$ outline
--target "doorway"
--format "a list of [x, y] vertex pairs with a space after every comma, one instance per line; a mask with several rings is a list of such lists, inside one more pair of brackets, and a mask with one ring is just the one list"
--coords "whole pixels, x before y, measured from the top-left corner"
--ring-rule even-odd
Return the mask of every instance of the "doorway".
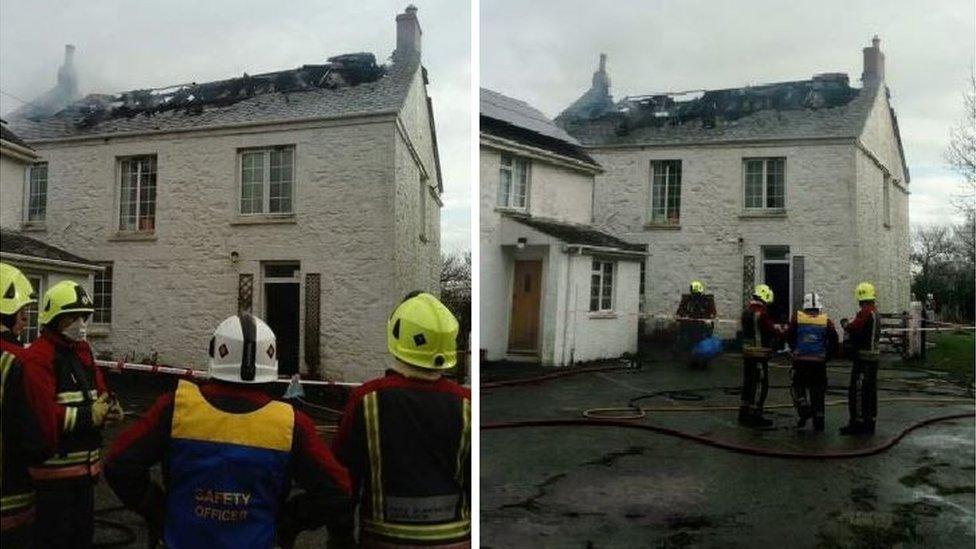
[[299, 263], [274, 263], [264, 265], [264, 301], [265, 321], [275, 334], [277, 342], [279, 374], [289, 376], [299, 372], [300, 292]]
[[510, 352], [534, 353], [538, 351], [538, 339], [541, 296], [542, 260], [516, 260], [514, 266], [512, 298], [512, 306], [508, 347]]
[[791, 295], [790, 251], [788, 246], [764, 246], [762, 250], [763, 256], [763, 282], [772, 289], [774, 296], [774, 302], [767, 307], [775, 323], [788, 323], [792, 312]]

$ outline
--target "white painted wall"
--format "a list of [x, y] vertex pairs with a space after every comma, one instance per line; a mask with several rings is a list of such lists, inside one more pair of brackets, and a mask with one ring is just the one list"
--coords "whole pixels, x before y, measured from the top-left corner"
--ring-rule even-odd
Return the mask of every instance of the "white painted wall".
[[[403, 295], [396, 276], [412, 262], [429, 278], [410, 281], [432, 288], [430, 259], [422, 266], [419, 253], [398, 255], [395, 249], [399, 226], [412, 223], [406, 210], [395, 219], [393, 201], [412, 174], [398, 158], [393, 116], [303, 124], [53, 144], [37, 144], [36, 149], [49, 164], [48, 230], [35, 236], [87, 258], [114, 262], [113, 319], [110, 331], [97, 345], [117, 353], [158, 351], [162, 362], [204, 367], [208, 337], [219, 321], [236, 312], [239, 273], [255, 274], [254, 313], [264, 316], [261, 261], [300, 260], [303, 280], [301, 308], [304, 312], [304, 273], [321, 273], [321, 372], [332, 378], [358, 381], [381, 373], [387, 360], [385, 326], [389, 313]], [[295, 145], [295, 216], [290, 219], [245, 224], [237, 215], [237, 149], [272, 145]], [[117, 220], [116, 158], [136, 154], [157, 154], [157, 223], [154, 240], [130, 241], [115, 239]], [[436, 208], [429, 208], [430, 223], [436, 223]], [[241, 256], [236, 264], [229, 259], [234, 250]]]
[[5, 154], [0, 154], [0, 205], [0, 226], [12, 229], [19, 229], [23, 219], [24, 195], [26, 180], [27, 163], [21, 160]]

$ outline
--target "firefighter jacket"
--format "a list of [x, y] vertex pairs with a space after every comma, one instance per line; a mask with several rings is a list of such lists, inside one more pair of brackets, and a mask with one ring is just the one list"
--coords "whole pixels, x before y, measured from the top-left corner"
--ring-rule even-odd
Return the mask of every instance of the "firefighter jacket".
[[802, 311], [797, 311], [790, 323], [787, 336], [787, 340], [793, 350], [793, 360], [798, 361], [815, 362], [824, 363], [835, 355], [838, 343], [838, 334], [831, 320], [823, 313], [812, 315]]
[[769, 359], [772, 355], [772, 348], [776, 341], [780, 337], [780, 333], [771, 319], [765, 305], [762, 301], [753, 299], [748, 304], [741, 317], [741, 325], [743, 340], [743, 357], [750, 358]]
[[[161, 528], [166, 547], [207, 547], [211, 549], [245, 547], [272, 548], [280, 521], [288, 521], [289, 533], [324, 525], [351, 532], [352, 512], [348, 474], [319, 437], [310, 418], [287, 403], [271, 399], [259, 388], [215, 381], [200, 385], [181, 379], [175, 391], [161, 396], [146, 415], [120, 435], [107, 456], [105, 478], [125, 506], [145, 516], [152, 527]], [[164, 488], [151, 482], [150, 469], [161, 462]], [[306, 491], [288, 501], [293, 480]]]
[[21, 360], [26, 351], [9, 330], [0, 333], [0, 400], [0, 439], [0, 462], [2, 466], [2, 500], [0, 514], [3, 532], [33, 521], [35, 494], [28, 470], [29, 463], [44, 461], [49, 455], [27, 403], [24, 384], [23, 367]]
[[91, 348], [86, 341], [71, 341], [55, 331], [45, 329], [40, 336], [29, 348], [24, 357], [24, 376], [28, 402], [41, 436], [52, 453], [51, 457], [30, 467], [29, 472], [35, 483], [48, 482], [95, 482], [101, 471], [101, 427], [94, 424], [91, 404], [107, 390], [102, 373], [94, 364]]
[[855, 358], [862, 360], [877, 362], [880, 356], [879, 348], [880, 332], [880, 324], [879, 315], [873, 302], [864, 302], [854, 319], [844, 328], [851, 340], [852, 346], [856, 353]]
[[337, 457], [349, 467], [353, 483], [353, 494], [360, 499], [360, 522], [364, 535], [396, 543], [419, 544], [447, 544], [470, 537], [470, 467], [471, 401], [470, 390], [443, 378], [433, 381], [409, 378], [389, 370], [386, 376], [366, 383], [355, 390], [346, 406], [334, 445]]

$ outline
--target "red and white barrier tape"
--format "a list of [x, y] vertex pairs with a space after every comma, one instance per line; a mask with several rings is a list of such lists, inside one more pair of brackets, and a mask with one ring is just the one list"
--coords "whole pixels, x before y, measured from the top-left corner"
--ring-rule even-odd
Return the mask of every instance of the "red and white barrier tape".
[[[209, 379], [207, 371], [188, 368], [183, 368], [168, 366], [139, 364], [116, 361], [94, 360], [97, 366], [110, 370], [121, 372], [128, 370], [145, 372], [156, 374], [172, 375], [197, 379]], [[319, 380], [301, 380], [301, 385], [318, 386], [357, 387], [362, 383]], [[291, 378], [284, 378], [276, 380], [277, 383], [290, 383]]]

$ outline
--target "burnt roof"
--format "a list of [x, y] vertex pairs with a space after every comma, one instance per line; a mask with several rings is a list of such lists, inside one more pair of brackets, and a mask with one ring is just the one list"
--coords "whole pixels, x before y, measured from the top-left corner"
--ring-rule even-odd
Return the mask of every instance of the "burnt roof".
[[0, 229], [0, 251], [39, 258], [86, 264], [96, 266], [93, 262], [64, 250], [28, 236], [18, 231], [7, 229]]
[[155, 89], [135, 90], [113, 95], [91, 94], [51, 116], [36, 118], [20, 116], [10, 122], [25, 141], [134, 132], [184, 130], [242, 123], [276, 122], [312, 118], [321, 118], [396, 111], [402, 106], [412, 80], [420, 66], [419, 55], [398, 55], [390, 65], [377, 65], [373, 54], [359, 53], [330, 57], [327, 63], [256, 75], [250, 75], [199, 84], [195, 83]]
[[644, 145], [764, 140], [855, 137], [860, 134], [879, 88], [871, 86], [859, 89], [850, 87], [847, 76], [838, 72], [815, 76], [811, 79], [726, 89], [694, 92], [698, 97], [683, 99], [692, 93], [658, 94], [625, 98], [617, 103], [614, 110], [591, 117], [580, 116], [568, 110], [557, 118], [563, 128], [586, 146]]
[[626, 251], [633, 251], [644, 252], [647, 248], [645, 244], [635, 244], [624, 241], [598, 228], [588, 225], [576, 224], [545, 218], [536, 217], [523, 214], [505, 213], [503, 215], [538, 231], [558, 239], [568, 244], [615, 248]]
[[571, 158], [599, 168], [599, 164], [580, 146], [578, 141], [550, 120], [542, 113], [524, 101], [517, 100], [487, 89], [481, 88], [480, 93], [480, 131], [484, 133]]

